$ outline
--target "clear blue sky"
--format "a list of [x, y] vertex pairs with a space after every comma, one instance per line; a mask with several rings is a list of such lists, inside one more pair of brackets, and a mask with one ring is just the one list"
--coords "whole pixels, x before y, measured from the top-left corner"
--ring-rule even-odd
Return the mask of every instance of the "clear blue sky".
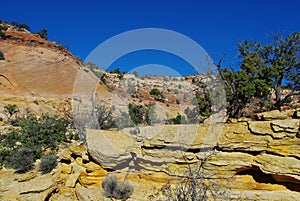
[[[285, 0], [281, 1], [277, 0], [251, 0], [244, 1], [240, 0], [213, 0], [209, 1], [195, 0], [140, 0], [70, 1], [57, 0], [49, 1], [35, 1], [27, 0], [25, 1], [1, 1], [1, 7], [0, 18], [10, 22], [15, 20], [30, 25], [32, 31], [37, 31], [43, 28], [48, 29], [49, 40], [63, 43], [68, 46], [73, 54], [80, 57], [85, 60], [89, 53], [101, 43], [113, 36], [126, 31], [141, 28], [160, 28], [169, 29], [184, 34], [199, 43], [212, 57], [216, 61], [221, 57], [222, 53], [226, 53], [225, 64], [233, 63], [237, 63], [237, 43], [242, 40], [258, 40], [264, 42], [268, 41], [266, 34], [275, 32], [280, 30], [289, 31], [300, 31], [300, 0]], [[139, 54], [129, 60], [121, 62], [118, 65], [126, 64], [135, 65], [134, 60], [138, 60], [139, 66], [144, 60], [146, 64], [159, 57], [156, 52], [145, 60], [138, 58]], [[171, 59], [167, 55], [165, 59], [161, 58], [162, 61]], [[174, 64], [180, 62], [174, 60]], [[187, 69], [186, 73], [191, 73]], [[144, 51], [141, 55], [145, 55]], [[127, 71], [126, 67], [122, 67]]]

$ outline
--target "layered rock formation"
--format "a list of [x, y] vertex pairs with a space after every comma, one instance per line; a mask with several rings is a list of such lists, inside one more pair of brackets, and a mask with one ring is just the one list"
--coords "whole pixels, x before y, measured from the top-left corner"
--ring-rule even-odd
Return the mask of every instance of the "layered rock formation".
[[203, 174], [217, 181], [222, 189], [227, 189], [232, 199], [251, 200], [298, 200], [300, 195], [300, 148], [299, 127], [300, 122], [294, 111], [287, 111], [283, 113], [275, 112], [258, 114], [259, 121], [253, 121], [244, 118], [229, 124], [207, 125], [165, 125], [140, 128], [140, 133], [131, 136], [129, 129], [122, 132], [88, 130], [87, 138], [88, 151], [93, 159], [106, 168], [121, 171], [127, 170], [135, 172], [147, 172], [156, 176], [158, 174], [165, 175], [161, 179], [157, 179], [154, 185], [161, 184], [171, 177], [185, 176], [185, 169], [188, 165], [192, 166], [209, 156], [203, 170]]
[[[130, 129], [125, 129], [121, 132], [113, 131], [87, 130], [87, 147], [76, 143], [66, 148], [63, 144], [59, 153], [59, 165], [49, 174], [41, 175], [34, 170], [25, 174], [14, 174], [12, 170], [2, 170], [0, 178], [0, 200], [110, 200], [104, 197], [101, 186], [103, 178], [108, 174], [116, 174], [121, 182], [126, 179], [134, 188], [134, 192], [130, 200], [165, 200], [168, 193], [166, 189], [169, 182], [174, 187], [182, 182], [180, 178], [186, 176], [187, 168], [193, 168], [198, 167], [200, 161], [206, 160], [201, 173], [208, 181], [216, 183], [219, 190], [226, 192], [218, 199], [223, 200], [231, 199], [236, 200], [299, 200], [300, 192], [300, 165], [299, 158], [300, 154], [299, 121], [297, 112], [289, 111], [284, 114], [277, 112], [275, 116], [270, 113], [258, 114], [265, 116], [269, 115], [268, 120], [264, 120], [258, 116], [258, 122], [247, 119], [231, 120], [232, 123], [213, 125], [159, 125], [152, 127], [142, 127], [137, 134], [132, 135]], [[281, 115], [279, 120], [277, 115]]]
[[[0, 110], [3, 111], [3, 106], [7, 104], [14, 104], [18, 105], [23, 115], [30, 112], [36, 114], [46, 113], [57, 114], [70, 118], [72, 114], [72, 98], [77, 94], [86, 95], [88, 86], [92, 91], [98, 90], [101, 92], [106, 91], [105, 87], [101, 86], [98, 80], [92, 72], [82, 66], [81, 61], [73, 56], [65, 49], [61, 48], [56, 43], [50, 42], [30, 33], [17, 31], [11, 27], [5, 32], [6, 40], [0, 39], [0, 49], [3, 54], [5, 59], [0, 61]], [[81, 84], [85, 88], [84, 94], [81, 90]], [[0, 117], [5, 118], [5, 114], [0, 113]]]

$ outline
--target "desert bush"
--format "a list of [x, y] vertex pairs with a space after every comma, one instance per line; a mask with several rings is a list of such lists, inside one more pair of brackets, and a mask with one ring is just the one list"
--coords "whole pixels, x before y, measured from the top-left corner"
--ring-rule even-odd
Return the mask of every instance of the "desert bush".
[[113, 198], [122, 200], [126, 200], [131, 196], [133, 192], [133, 188], [129, 183], [125, 182], [118, 182], [117, 179], [116, 175], [108, 175], [102, 182], [102, 187], [104, 191], [104, 196], [108, 198]]
[[56, 47], [60, 50], [69, 51], [69, 48], [65, 45], [63, 43], [59, 43]]
[[198, 164], [188, 165], [185, 170], [179, 170], [184, 171], [184, 175], [182, 180], [173, 188], [171, 186], [169, 182], [165, 185], [167, 190], [165, 192], [168, 198], [167, 201], [199, 201], [216, 200], [216, 198], [221, 198], [227, 200], [228, 195], [226, 190], [221, 190], [219, 185], [212, 180], [217, 179], [216, 176], [210, 175], [204, 175], [204, 166], [207, 162], [210, 157], [215, 153], [213, 152], [200, 160]]
[[150, 95], [154, 96], [154, 99], [160, 101], [160, 102], [164, 102], [165, 98], [162, 92], [157, 89], [158, 88], [154, 88], [150, 91]]
[[11, 125], [14, 125], [12, 124], [16, 123], [17, 119], [17, 116], [16, 119], [14, 120], [11, 118], [14, 116], [16, 116], [16, 115], [19, 111], [18, 106], [14, 104], [8, 104], [4, 106], [4, 110], [3, 111], [7, 116]]
[[48, 33], [47, 29], [43, 29], [40, 31], [34, 33], [40, 36], [40, 37], [47, 40], [48, 38]]
[[[55, 116], [51, 118], [48, 114], [44, 114], [39, 118], [31, 115], [23, 119], [20, 124], [20, 128], [15, 129], [10, 132], [6, 134], [0, 135], [0, 165], [3, 166], [3, 165], [17, 169], [17, 171], [22, 172], [26, 172], [32, 167], [29, 165], [42, 156], [43, 151], [47, 149], [56, 150], [59, 142], [66, 140], [65, 134], [67, 129], [68, 122], [66, 120], [59, 118]], [[22, 153], [24, 156], [24, 161], [19, 161], [23, 159], [22, 158]], [[25, 168], [21, 168], [22, 165]]]
[[45, 148], [56, 149], [59, 142], [66, 140], [66, 138], [65, 134], [67, 130], [67, 126], [69, 122], [64, 119], [54, 116], [52, 117], [47, 114], [43, 114], [40, 118], [31, 115], [23, 120], [20, 125], [21, 127], [22, 142], [25, 146], [32, 147], [40, 145], [41, 146], [42, 146], [44, 150]]
[[17, 22], [18, 21], [15, 21], [11, 22], [11, 24], [12, 25], [19, 29], [19, 30], [24, 29], [28, 30], [29, 31], [30, 31], [30, 27], [26, 24]]
[[106, 129], [115, 128], [116, 126], [115, 120], [114, 119], [112, 115], [112, 108], [110, 108], [104, 105], [104, 103], [100, 103], [96, 108], [96, 114], [97, 118], [100, 128], [106, 130]]
[[5, 34], [0, 28], [0, 39], [5, 38]]
[[128, 106], [128, 112], [130, 117], [132, 121], [135, 125], [141, 124], [152, 125], [153, 117], [151, 118], [150, 114], [151, 108], [156, 104], [152, 103], [151, 103], [143, 105], [139, 105], [132, 103], [131, 102]]
[[135, 124], [139, 124], [143, 122], [144, 117], [143, 106], [141, 105], [131, 104], [131, 102], [128, 106], [129, 112], [130, 117], [133, 123]]
[[[3, 52], [0, 50], [0, 60], [5, 60], [5, 58]], [[0, 38], [1, 38], [1, 33], [0, 33]], [[1, 31], [0, 31], [1, 32]]]
[[39, 165], [39, 171], [43, 173], [41, 174], [45, 174], [51, 172], [51, 170], [55, 168], [57, 165], [57, 156], [53, 153], [49, 153], [51, 154], [45, 155], [41, 158], [41, 161]]
[[185, 116], [181, 115], [182, 114], [177, 114], [177, 116], [175, 118], [171, 119], [172, 120], [168, 123], [175, 124], [185, 124], [186, 123], [186, 119]]
[[15, 172], [22, 173], [26, 172], [30, 170], [34, 167], [35, 155], [32, 149], [24, 147], [21, 147], [20, 149], [11, 153], [10, 161], [9, 162], [9, 166], [17, 170]]

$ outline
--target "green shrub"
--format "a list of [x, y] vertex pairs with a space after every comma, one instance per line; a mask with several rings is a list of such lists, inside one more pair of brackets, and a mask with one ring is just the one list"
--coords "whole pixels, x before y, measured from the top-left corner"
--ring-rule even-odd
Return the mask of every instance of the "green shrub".
[[155, 100], [157, 100], [163, 102], [164, 102], [165, 97], [164, 97], [163, 93], [156, 88], [154, 88], [150, 91], [150, 95], [153, 95]]
[[35, 33], [36, 34], [40, 36], [42, 38], [47, 40], [48, 38], [48, 33], [47, 29], [42, 29], [42, 30]]
[[142, 124], [142, 123], [144, 124], [151, 125], [152, 123], [149, 114], [151, 109], [154, 105], [153, 103], [145, 104], [146, 105], [141, 105], [131, 104], [131, 102], [128, 106], [128, 110], [130, 118], [135, 125]]
[[51, 172], [57, 165], [57, 156], [55, 154], [51, 153], [47, 155], [46, 155], [41, 158], [41, 161], [39, 165], [39, 171], [43, 173], [41, 174], [45, 174]]
[[62, 43], [60, 43], [56, 46], [59, 50], [63, 50], [67, 51], [70, 49]]
[[129, 184], [126, 182], [122, 182], [118, 183], [116, 175], [109, 175], [111, 176], [107, 176], [102, 182], [102, 187], [104, 191], [104, 196], [108, 198], [113, 198], [122, 200], [126, 200], [132, 195], [133, 191], [133, 187]]
[[133, 123], [135, 124], [139, 124], [143, 122], [143, 117], [144, 115], [143, 110], [143, 106], [141, 105], [131, 104], [131, 102], [128, 106], [129, 112], [130, 117]]
[[[0, 60], [5, 60], [5, 58], [3, 52], [0, 50]], [[1, 33], [0, 33], [0, 38], [1, 38]], [[1, 31], [0, 31], [1, 32]]]
[[15, 21], [11, 22], [11, 24], [12, 25], [19, 29], [19, 30], [24, 29], [28, 30], [29, 31], [30, 31], [30, 27], [26, 24], [17, 22], [18, 21]]
[[176, 117], [172, 119], [172, 123], [175, 124], [185, 124], [186, 122], [185, 116], [180, 115], [182, 114], [177, 114], [177, 116]]
[[[13, 125], [15, 123], [17, 123], [11, 118], [19, 112], [18, 106], [14, 104], [8, 104], [4, 106], [4, 110], [3, 111], [8, 117], [10, 124]], [[17, 120], [17, 116], [16, 119], [14, 120]]]
[[29, 148], [22, 147], [18, 150], [13, 152], [10, 158], [9, 165], [11, 167], [17, 170], [15, 172], [22, 173], [26, 172], [30, 170], [34, 167], [35, 158], [35, 155], [31, 149]]
[[65, 134], [67, 130], [66, 128], [68, 124], [66, 120], [59, 118], [56, 116], [52, 117], [47, 114], [43, 114], [39, 119], [35, 116], [30, 116], [23, 120], [20, 125], [21, 127], [21, 132], [23, 139], [24, 144], [30, 147], [33, 146], [38, 145], [42, 145], [44, 149], [45, 148], [49, 148], [54, 149], [56, 148], [58, 143], [62, 141], [66, 140], [66, 138]]
[[[66, 120], [59, 118], [55, 116], [51, 118], [48, 114], [44, 114], [39, 118], [34, 116], [30, 116], [22, 120], [20, 124], [20, 128], [12, 131], [4, 135], [0, 135], [0, 165], [3, 166], [3, 165], [17, 169], [20, 172], [25, 172], [31, 168], [30, 163], [41, 157], [43, 152], [47, 149], [55, 150], [59, 142], [66, 140], [66, 136], [65, 134], [67, 130], [66, 128], [68, 124]], [[22, 163], [22, 153], [26, 158]], [[22, 170], [21, 166], [25, 166]]]
[[117, 68], [111, 71], [110, 72], [110, 73], [119, 74], [124, 74], [124, 72], [121, 72], [120, 68]]
[[96, 114], [100, 128], [106, 130], [111, 128], [115, 128], [116, 126], [114, 118], [113, 120], [112, 112], [112, 108], [106, 107], [103, 102], [96, 107]]

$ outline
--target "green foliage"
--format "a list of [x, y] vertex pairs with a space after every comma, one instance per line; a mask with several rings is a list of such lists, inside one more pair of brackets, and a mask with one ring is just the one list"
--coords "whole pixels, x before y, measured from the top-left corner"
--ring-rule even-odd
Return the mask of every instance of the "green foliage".
[[39, 171], [43, 173], [41, 174], [45, 174], [51, 172], [57, 165], [57, 157], [54, 153], [50, 153], [50, 154], [42, 156], [41, 161], [39, 165]]
[[177, 114], [177, 116], [175, 118], [171, 119], [172, 123], [175, 124], [185, 124], [186, 122], [186, 120], [185, 116], [180, 115], [182, 114]]
[[[255, 98], [261, 100], [259, 105], [253, 107], [270, 108], [270, 89], [274, 88], [276, 97], [276, 102], [273, 108], [280, 109], [283, 103], [284, 103], [293, 95], [299, 94], [300, 84], [300, 64], [299, 60], [300, 40], [300, 33], [293, 33], [284, 37], [280, 34], [273, 35], [272, 43], [266, 45], [253, 41], [250, 42], [244, 41], [238, 45], [241, 61], [239, 70], [224, 68], [218, 67], [220, 75], [224, 82], [228, 103], [228, 109], [227, 109], [229, 116], [234, 117], [240, 116], [243, 109], [248, 104], [252, 102]], [[281, 92], [283, 87], [291, 90], [292, 92], [283, 97]]]
[[98, 79], [100, 79], [100, 82], [101, 80], [103, 84], [106, 84], [107, 75], [104, 73], [96, 70], [100, 69], [99, 68], [96, 64], [91, 62], [86, 62], [88, 63], [84, 63], [83, 65], [88, 68], [95, 74]]
[[47, 40], [48, 38], [48, 33], [47, 29], [43, 29], [40, 31], [34, 33], [40, 36], [40, 37]]
[[4, 106], [4, 113], [5, 113], [11, 117], [18, 112], [19, 112], [19, 110], [17, 106], [18, 105], [12, 104], [8, 104]]
[[[18, 105], [12, 104], [8, 104], [4, 106], [4, 110], [3, 111], [8, 117], [10, 124], [12, 125], [16, 124], [18, 120], [17, 119], [16, 115], [19, 111], [18, 107], [16, 106]], [[13, 116], [15, 116], [15, 119], [13, 119]]]
[[135, 86], [133, 85], [129, 85], [127, 91], [127, 93], [131, 95], [132, 96], [135, 94], [136, 90]]
[[[0, 60], [5, 60], [5, 58], [3, 53], [0, 49]], [[1, 39], [1, 34], [0, 37]]]
[[134, 124], [141, 124], [143, 121], [144, 117], [144, 113], [143, 108], [145, 108], [141, 105], [138, 105], [129, 103], [128, 108], [129, 109], [129, 113], [130, 117]]
[[108, 175], [102, 182], [102, 187], [104, 191], [104, 196], [108, 198], [113, 198], [123, 200], [127, 200], [132, 195], [133, 191], [133, 187], [129, 184], [126, 182], [118, 182], [117, 179], [116, 175]]
[[30, 170], [34, 167], [35, 156], [35, 153], [30, 148], [22, 147], [21, 148], [13, 152], [11, 152], [11, 158], [10, 156], [9, 166], [17, 170], [15, 172], [22, 173], [26, 172]]
[[136, 77], [139, 77], [139, 75], [137, 71], [133, 71], [133, 75]]
[[25, 29], [29, 31], [30, 31], [30, 27], [26, 24], [17, 22], [18, 21], [14, 21], [10, 23], [12, 24], [10, 25], [12, 25], [21, 30], [21, 29]]
[[69, 48], [62, 43], [60, 43], [56, 46], [59, 50], [68, 51], [69, 51]]
[[21, 133], [23, 138], [22, 143], [26, 146], [30, 147], [34, 147], [38, 145], [42, 145], [44, 149], [45, 148], [49, 148], [53, 150], [56, 149], [59, 142], [66, 140], [66, 138], [65, 134], [67, 130], [66, 128], [68, 124], [69, 123], [65, 120], [56, 116], [52, 117], [47, 114], [43, 114], [39, 119], [35, 116], [30, 116], [23, 120], [20, 125], [21, 127]]
[[[29, 170], [31, 168], [30, 164], [34, 162], [37, 159], [41, 157], [43, 151], [47, 149], [56, 150], [59, 142], [66, 140], [65, 134], [67, 129], [66, 128], [68, 124], [66, 120], [59, 118], [55, 116], [52, 117], [47, 114], [43, 114], [40, 118], [34, 116], [30, 116], [22, 120], [20, 124], [20, 128], [3, 135], [0, 135], [0, 164], [15, 168], [21, 172]], [[15, 160], [20, 160], [22, 153], [26, 159], [24, 162], [16, 161]], [[24, 169], [20, 168], [20, 166], [24, 166]]]
[[117, 68], [111, 71], [110, 72], [110, 73], [119, 74], [124, 74], [126, 72], [121, 72], [120, 68]]
[[154, 99], [160, 101], [160, 102], [164, 102], [165, 98], [162, 92], [157, 89], [158, 88], [153, 88], [152, 90], [151, 88], [150, 95], [154, 96]]
[[141, 124], [152, 125], [153, 118], [150, 117], [150, 111], [151, 109], [154, 105], [154, 103], [150, 103], [145, 105], [138, 105], [130, 103], [128, 106], [128, 112], [130, 117], [132, 121], [135, 125]]
[[0, 24], [0, 39], [5, 38], [5, 32], [4, 34], [3, 30], [7, 30], [7, 26], [1, 23]]
[[134, 124], [131, 119], [130, 115], [126, 112], [121, 112], [121, 116], [120, 114], [117, 118], [116, 116], [115, 123], [116, 125], [120, 130], [124, 128], [133, 127], [134, 125]]
[[211, 102], [210, 95], [209, 93], [205, 93], [203, 97], [197, 97], [197, 101], [199, 110], [198, 110], [201, 116], [205, 117], [209, 117], [212, 113], [211, 108]]
[[112, 112], [112, 108], [107, 107], [103, 104], [105, 103], [102, 103], [98, 105], [96, 109], [96, 113], [98, 121], [100, 128], [106, 130], [111, 128], [115, 128], [116, 126], [115, 120], [113, 119]]

